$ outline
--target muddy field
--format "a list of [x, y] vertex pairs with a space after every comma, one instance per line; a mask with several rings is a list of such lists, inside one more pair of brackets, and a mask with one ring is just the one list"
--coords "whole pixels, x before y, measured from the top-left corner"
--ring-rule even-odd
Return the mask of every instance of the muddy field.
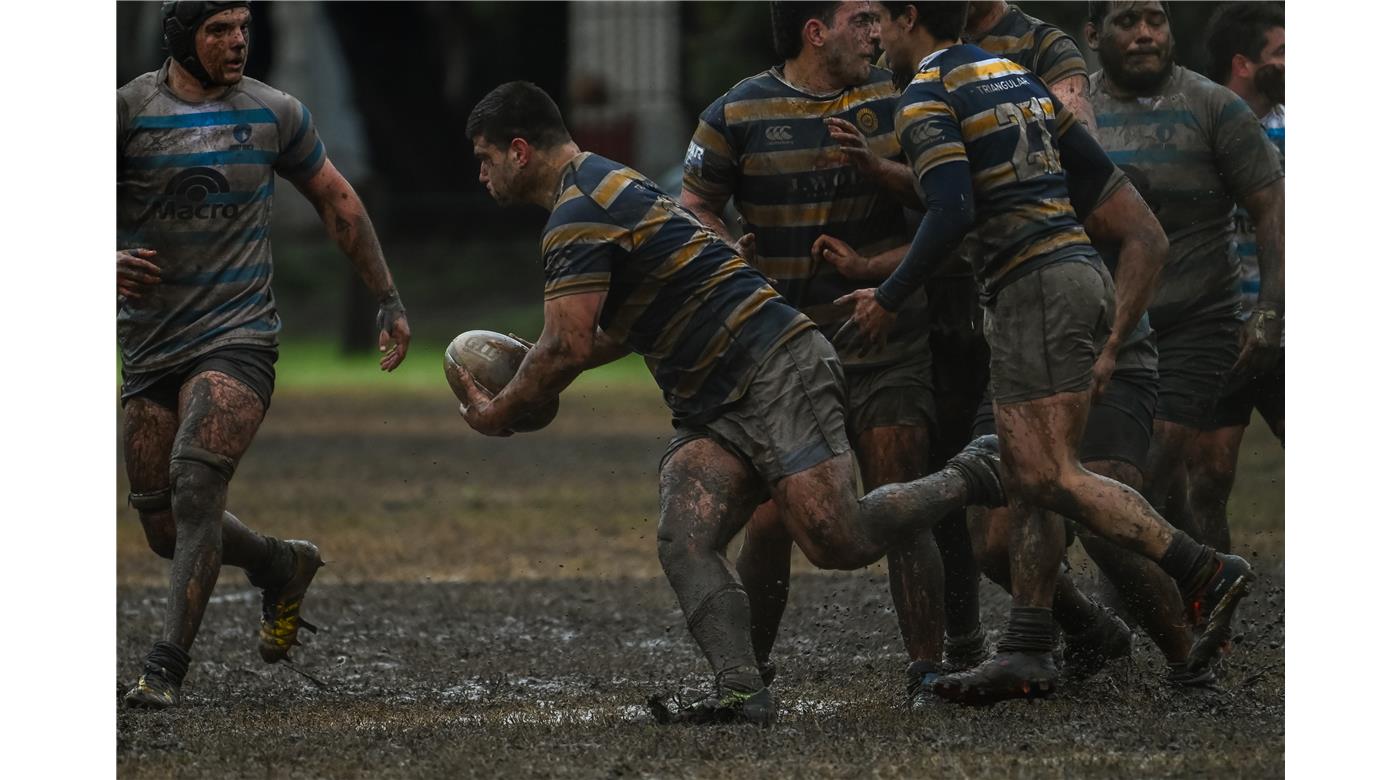
[[[655, 468], [670, 428], [654, 387], [592, 381], [566, 395], [560, 418], [547, 430], [497, 441], [478, 437], [462, 424], [446, 391], [383, 396], [356, 391], [282, 390], [232, 489], [230, 509], [259, 531], [316, 541], [331, 564], [318, 576], [303, 613], [323, 630], [304, 637], [300, 663], [326, 685], [320, 688], [286, 668], [264, 666], [255, 651], [259, 601], [240, 572], [226, 569], [196, 645], [183, 708], [162, 714], [117, 710], [117, 769], [129, 777], [318, 776], [680, 777], [1065, 776], [1282, 775], [1284, 726], [1282, 454], [1259, 424], [1250, 428], [1235, 503], [1236, 541], [1263, 574], [1219, 692], [1176, 693], [1162, 685], [1163, 665], [1154, 647], [1140, 636], [1133, 656], [1045, 701], [912, 715], [897, 706], [905, 661], [881, 568], [833, 575], [796, 563], [791, 605], [778, 643], [780, 722], [772, 730], [664, 728], [648, 723], [641, 705], [651, 693], [706, 685], [707, 674], [654, 557]], [[127, 483], [118, 475], [118, 621], [115, 707], [159, 629], [166, 564], [147, 551], [134, 512], [121, 506]], [[984, 622], [998, 628], [1006, 616], [1007, 598], [984, 582]]]

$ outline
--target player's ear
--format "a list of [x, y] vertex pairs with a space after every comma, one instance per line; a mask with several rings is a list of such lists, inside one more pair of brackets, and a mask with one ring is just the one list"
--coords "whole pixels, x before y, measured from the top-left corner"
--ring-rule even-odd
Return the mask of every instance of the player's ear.
[[802, 32], [803, 38], [805, 42], [815, 47], [821, 47], [824, 43], [828, 28], [818, 19], [813, 18], [807, 20], [803, 27]]
[[1085, 23], [1084, 30], [1084, 36], [1087, 46], [1094, 51], [1098, 51], [1100, 43], [1099, 38], [1099, 31], [1097, 26], [1091, 21]]
[[1251, 78], [1254, 64], [1243, 54], [1237, 53], [1232, 57], [1231, 64], [1231, 71], [1233, 76], [1246, 80]]
[[512, 160], [518, 167], [522, 168], [529, 164], [533, 150], [528, 141], [518, 137], [511, 140], [508, 150], [509, 155]]

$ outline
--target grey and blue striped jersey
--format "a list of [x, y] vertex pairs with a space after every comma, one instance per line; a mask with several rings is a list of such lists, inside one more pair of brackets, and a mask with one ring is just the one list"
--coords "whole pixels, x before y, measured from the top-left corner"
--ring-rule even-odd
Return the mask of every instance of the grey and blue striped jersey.
[[118, 336], [124, 372], [137, 374], [183, 363], [218, 347], [233, 345], [276, 346], [281, 325], [271, 287], [273, 273], [269, 229], [275, 173], [295, 182], [311, 178], [327, 158], [309, 111], [298, 99], [246, 76], [216, 99], [196, 104], [179, 99], [166, 84], [169, 61], [158, 71], [144, 74], [117, 90], [117, 249], [148, 248], [158, 252], [153, 261], [162, 269], [161, 283], [138, 301], [118, 300]]

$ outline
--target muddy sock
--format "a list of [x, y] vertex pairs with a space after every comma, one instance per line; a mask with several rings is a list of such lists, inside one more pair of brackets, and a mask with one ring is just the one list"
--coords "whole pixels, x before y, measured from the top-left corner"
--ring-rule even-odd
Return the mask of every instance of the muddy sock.
[[1052, 651], [1056, 642], [1056, 632], [1051, 608], [1027, 607], [1012, 607], [1007, 631], [998, 644], [998, 652], [1048, 653]]
[[289, 545], [284, 541], [268, 536], [262, 536], [267, 551], [259, 565], [246, 571], [249, 582], [255, 587], [262, 589], [279, 586], [286, 582], [293, 574], [294, 555]]
[[189, 654], [177, 645], [166, 641], [158, 641], [145, 658], [145, 665], [148, 670], [153, 666], [158, 667], [166, 678], [178, 685], [182, 684], [191, 659]]
[[1159, 563], [1162, 569], [1177, 582], [1182, 593], [1189, 594], [1196, 592], [1206, 583], [1215, 572], [1217, 563], [1213, 550], [1192, 540], [1185, 532], [1179, 530], [1174, 533], [1171, 543]]
[[750, 612], [747, 594], [738, 583], [730, 583], [707, 595], [688, 618], [688, 627], [717, 675], [721, 689], [747, 693], [756, 692], [764, 687], [754, 656], [750, 634]]

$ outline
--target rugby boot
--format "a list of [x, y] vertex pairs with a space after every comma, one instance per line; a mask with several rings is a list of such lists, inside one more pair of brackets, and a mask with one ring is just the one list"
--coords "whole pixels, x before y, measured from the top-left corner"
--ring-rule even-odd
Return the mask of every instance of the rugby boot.
[[934, 690], [934, 685], [944, 672], [940, 665], [929, 661], [913, 661], [906, 669], [907, 684], [906, 689], [906, 706], [912, 711], [925, 711], [934, 708], [940, 702]]
[[1255, 576], [1248, 562], [1239, 556], [1217, 553], [1217, 568], [1215, 574], [1195, 593], [1186, 598], [1188, 616], [1200, 629], [1188, 655], [1186, 663], [1188, 668], [1195, 670], [1207, 669], [1219, 656], [1231, 637], [1231, 620], [1239, 604], [1248, 593]]
[[1124, 621], [1107, 609], [1101, 609], [1098, 617], [1091, 627], [1080, 633], [1064, 633], [1064, 669], [1070, 677], [1083, 678], [1095, 675], [1111, 660], [1129, 656], [1132, 650], [1132, 632]]
[[761, 679], [765, 687], [771, 686], [776, 678], [778, 671], [776, 664], [769, 660], [764, 660], [759, 663], [759, 671]]
[[749, 724], [765, 727], [771, 726], [776, 716], [776, 709], [770, 689], [766, 686], [757, 692], [749, 693], [722, 689], [687, 705], [671, 710], [664, 697], [657, 695], [648, 698], [648, 707], [655, 721], [660, 724], [704, 725]]
[[143, 673], [134, 687], [124, 695], [123, 700], [127, 707], [135, 708], [159, 710], [177, 706], [180, 702], [180, 683], [176, 681], [159, 665], [148, 661], [145, 665]]
[[941, 697], [961, 704], [983, 706], [1010, 699], [1043, 697], [1055, 692], [1057, 672], [1051, 652], [1001, 651], [972, 670], [942, 676], [934, 684], [935, 693]]
[[943, 665], [946, 671], [952, 672], [969, 670], [985, 661], [991, 652], [986, 632], [979, 626], [975, 632], [954, 636], [948, 636], [945, 641]]
[[1169, 662], [1166, 682], [1171, 686], [1177, 688], [1196, 688], [1215, 689], [1217, 679], [1213, 669], [1209, 666], [1198, 670], [1193, 670], [1184, 662]]
[[259, 647], [261, 658], [268, 663], [275, 663], [287, 658], [292, 647], [300, 644], [297, 639], [298, 631], [303, 628], [314, 633], [318, 628], [302, 618], [300, 612], [304, 595], [317, 572], [324, 564], [317, 547], [308, 541], [288, 540], [287, 544], [293, 553], [292, 574], [280, 587], [263, 589], [263, 603]]
[[989, 434], [975, 438], [960, 451], [949, 459], [945, 467], [957, 471], [968, 484], [967, 504], [994, 507], [1006, 504], [1000, 473], [999, 441], [996, 435]]

